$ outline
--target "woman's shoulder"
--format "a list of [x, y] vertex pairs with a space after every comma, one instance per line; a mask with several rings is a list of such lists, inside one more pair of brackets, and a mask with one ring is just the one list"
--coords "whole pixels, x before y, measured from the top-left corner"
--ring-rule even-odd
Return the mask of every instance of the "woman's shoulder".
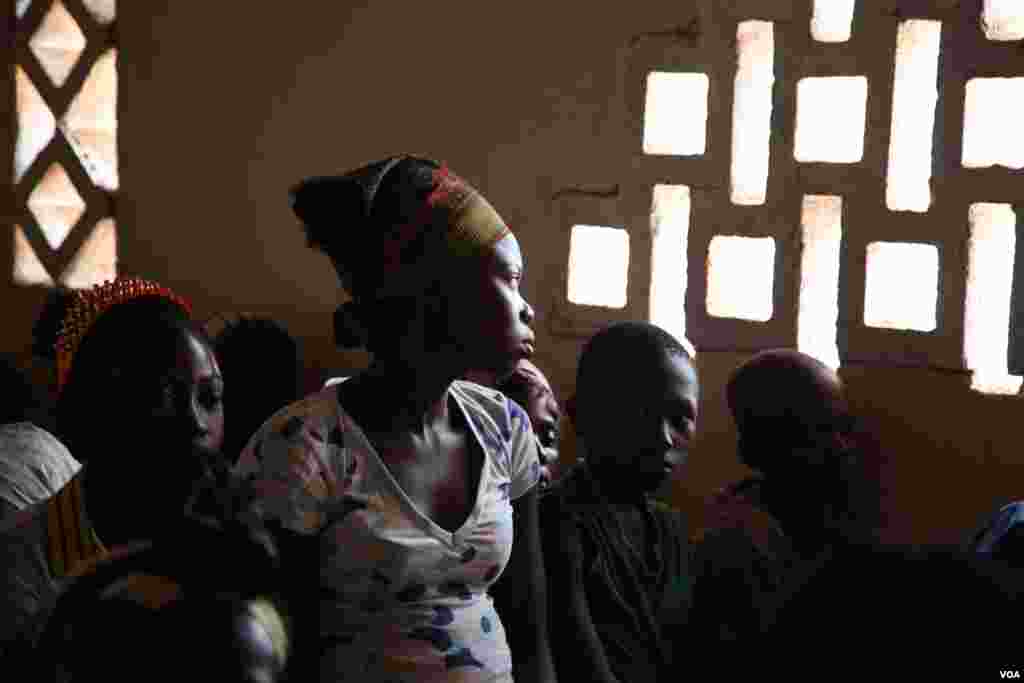
[[521, 406], [498, 390], [466, 380], [457, 380], [451, 385], [451, 390], [469, 410], [480, 415], [486, 415], [495, 425], [505, 441], [511, 441], [518, 432], [531, 430], [529, 417]]
[[507, 403], [509, 399], [499, 390], [467, 380], [455, 380], [451, 386], [451, 390], [460, 398], [476, 407], [486, 411], [495, 412], [507, 412]]
[[336, 387], [326, 387], [295, 402], [281, 408], [267, 419], [260, 431], [264, 437], [277, 434], [287, 437], [294, 435], [306, 427], [313, 431], [325, 424], [335, 424], [343, 412], [336, 395]]

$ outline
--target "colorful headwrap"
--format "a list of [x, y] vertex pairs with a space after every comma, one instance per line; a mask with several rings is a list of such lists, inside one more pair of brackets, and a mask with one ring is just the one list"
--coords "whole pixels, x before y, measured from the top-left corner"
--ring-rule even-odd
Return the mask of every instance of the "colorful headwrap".
[[[367, 226], [382, 231], [381, 239], [371, 240], [373, 247], [354, 246], [349, 260], [359, 264], [359, 269], [346, 268], [341, 283], [355, 298], [370, 301], [391, 296], [407, 295], [419, 291], [428, 275], [444, 265], [444, 259], [451, 256], [461, 257], [478, 253], [510, 234], [510, 230], [494, 208], [478, 191], [442, 164], [433, 170], [433, 189], [415, 214], [402, 225]], [[374, 211], [378, 190], [387, 176], [404, 160], [418, 161], [430, 166], [438, 166], [435, 162], [408, 156], [398, 156], [373, 163], [339, 177], [328, 179], [310, 179], [303, 184], [327, 181], [357, 183], [363, 196], [364, 215], [360, 217], [363, 222], [369, 221]], [[300, 205], [301, 186], [292, 193], [293, 208], [302, 220], [310, 222], [310, 212]]]
[[138, 278], [119, 278], [112, 281], [107, 281], [90, 289], [76, 291], [68, 308], [55, 346], [57, 359], [58, 389], [63, 388], [69, 376], [74, 356], [89, 329], [101, 315], [115, 305], [143, 297], [154, 296], [166, 299], [182, 308], [191, 316], [191, 307], [189, 303], [170, 290], [154, 282]]

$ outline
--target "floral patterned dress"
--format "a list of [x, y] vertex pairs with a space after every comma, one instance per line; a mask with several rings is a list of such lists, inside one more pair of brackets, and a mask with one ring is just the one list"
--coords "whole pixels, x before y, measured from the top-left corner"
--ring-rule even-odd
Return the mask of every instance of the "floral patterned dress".
[[[255, 512], [301, 534], [320, 535], [320, 596], [321, 681], [474, 681], [511, 680], [511, 658], [503, 627], [488, 592], [510, 558], [513, 532], [512, 501], [536, 485], [541, 474], [535, 440], [526, 412], [499, 392], [468, 382], [455, 381], [448, 392], [484, 455], [475, 505], [463, 526], [450, 533], [425, 516], [403, 491], [360, 428], [339, 404], [336, 387], [329, 387], [277, 413], [252, 437], [235, 470], [257, 493]], [[348, 493], [368, 499], [367, 506], [328, 526], [324, 509]]]

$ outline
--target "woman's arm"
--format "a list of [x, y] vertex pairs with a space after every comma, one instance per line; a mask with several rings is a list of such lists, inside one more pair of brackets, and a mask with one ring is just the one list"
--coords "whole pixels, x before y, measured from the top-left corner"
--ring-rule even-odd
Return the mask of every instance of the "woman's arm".
[[541, 549], [536, 485], [513, 502], [514, 536], [510, 560], [493, 594], [508, 635], [512, 656], [514, 673], [517, 681], [547, 683], [556, 681], [548, 640], [547, 619], [546, 577]]

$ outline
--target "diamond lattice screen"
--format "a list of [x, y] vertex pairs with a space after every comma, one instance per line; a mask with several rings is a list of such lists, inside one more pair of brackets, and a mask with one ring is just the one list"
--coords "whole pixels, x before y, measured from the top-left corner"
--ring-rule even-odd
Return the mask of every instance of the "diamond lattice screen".
[[17, 130], [13, 163], [16, 220], [9, 238], [13, 241], [14, 266], [10, 277], [20, 285], [87, 287], [117, 276], [117, 232], [112, 199], [118, 188], [116, 6], [114, 0], [20, 0], [15, 4], [16, 42], [15, 87]]

